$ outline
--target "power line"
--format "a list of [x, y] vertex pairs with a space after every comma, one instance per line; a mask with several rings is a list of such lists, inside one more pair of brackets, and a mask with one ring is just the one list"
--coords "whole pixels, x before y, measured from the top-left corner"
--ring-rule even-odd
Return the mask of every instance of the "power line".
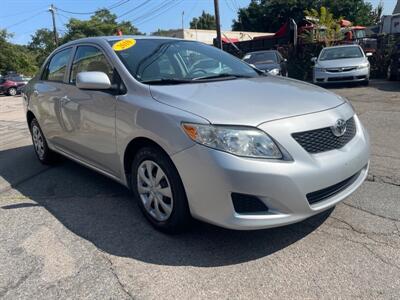
[[147, 4], [153, 0], [147, 0], [145, 1], [133, 8], [122, 14], [118, 16], [117, 15], [117, 19], [127, 15], [128, 14], [129, 14], [134, 11]]
[[9, 15], [11, 14], [9, 14], [0, 16], [0, 18], [12, 17], [16, 16], [23, 15], [30, 13], [34, 12], [33, 13], [45, 10], [46, 8], [47, 7], [42, 7], [42, 8], [32, 11], [28, 11], [24, 10], [25, 11], [14, 14]]
[[170, 1], [165, 1], [165, 3], [158, 7], [151, 8], [150, 10], [143, 14], [131, 20], [132, 22], [136, 22], [141, 21], [147, 18], [152, 16], [155, 12], [156, 13], [166, 7], [172, 4], [176, 0], [168, 0]]
[[134, 24], [136, 25], [140, 25], [145, 23], [161, 15], [171, 9], [182, 3], [185, 0], [179, 0], [178, 2], [171, 6], [167, 8], [163, 11], [156, 15], [151, 17], [151, 18], [146, 20], [146, 19], [141, 22]]
[[31, 20], [33, 18], [47, 11], [42, 11], [40, 12], [35, 14], [30, 16], [31, 17], [29, 17], [18, 22], [8, 26], [3, 29], [8, 29], [10, 28], [18, 25]]
[[[60, 8], [57, 7], [58, 10], [63, 12], [65, 13], [79, 15], [90, 15], [94, 14], [99, 10], [88, 12], [76, 12], [64, 10]], [[125, 4], [129, 2], [131, 0], [119, 0], [118, 2], [114, 4], [109, 7], [105, 8], [109, 10], [114, 9]]]

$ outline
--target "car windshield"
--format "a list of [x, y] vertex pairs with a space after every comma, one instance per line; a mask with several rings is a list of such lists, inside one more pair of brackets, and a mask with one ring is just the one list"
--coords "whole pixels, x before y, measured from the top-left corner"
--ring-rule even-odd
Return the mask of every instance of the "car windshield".
[[322, 50], [319, 60], [322, 61], [335, 60], [342, 59], [359, 58], [363, 57], [363, 53], [362, 53], [360, 48], [358, 47], [341, 47], [339, 48], [331, 48]]
[[[116, 52], [120, 59], [130, 72], [138, 81], [149, 84], [175, 84], [193, 82], [200, 82], [206, 80], [219, 80], [261, 76], [254, 69], [239, 59], [216, 48], [198, 42], [188, 41], [161, 39], [138, 39], [133, 46], [125, 50]], [[110, 41], [111, 46], [119, 40]]]
[[263, 52], [261, 53], [251, 53], [244, 56], [243, 59], [245, 61], [248, 63], [253, 64], [262, 64], [277, 63], [277, 55], [273, 52]]

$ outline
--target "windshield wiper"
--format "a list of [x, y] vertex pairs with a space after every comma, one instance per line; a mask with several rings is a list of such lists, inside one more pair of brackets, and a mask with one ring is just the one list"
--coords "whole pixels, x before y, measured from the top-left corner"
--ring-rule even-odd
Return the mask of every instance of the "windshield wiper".
[[188, 83], [192, 82], [191, 80], [181, 79], [165, 78], [161, 78], [159, 79], [144, 81], [141, 82], [145, 84], [157, 85], [161, 85], [178, 84]]
[[252, 76], [248, 75], [234, 74], [226, 73], [223, 73], [214, 75], [198, 77], [192, 79], [193, 81], [202, 80], [214, 79], [225, 78], [252, 78]]

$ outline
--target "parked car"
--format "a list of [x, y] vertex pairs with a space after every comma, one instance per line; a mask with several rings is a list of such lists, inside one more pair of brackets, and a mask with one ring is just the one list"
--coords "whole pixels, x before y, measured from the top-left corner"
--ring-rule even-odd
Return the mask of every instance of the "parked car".
[[277, 75], [288, 76], [287, 62], [278, 51], [274, 50], [270, 50], [266, 51], [260, 51], [247, 53], [243, 58], [244, 61], [254, 66], [259, 69], [267, 72], [272, 75]]
[[12, 96], [14, 96], [21, 92], [21, 88], [26, 85], [24, 84], [12, 81], [3, 77], [4, 78], [0, 78], [0, 94], [4, 94]]
[[[27, 84], [24, 93], [26, 115], [37, 157], [44, 164], [52, 163], [59, 153], [113, 179], [130, 188], [142, 211], [151, 224], [162, 231], [175, 232], [186, 228], [191, 217], [227, 228], [245, 230], [275, 227], [300, 221], [331, 208], [354, 192], [367, 177], [369, 165], [369, 138], [351, 104], [345, 99], [319, 87], [277, 76], [271, 76], [251, 67], [246, 63], [214, 47], [197, 42], [177, 39], [141, 36], [123, 37], [116, 36], [79, 39], [63, 45], [55, 50], [45, 62], [38, 75]], [[222, 67], [220, 73], [210, 72], [197, 64], [196, 60], [207, 59], [217, 60]], [[190, 61], [181, 57], [193, 56]]]
[[370, 64], [367, 57], [371, 54], [366, 55], [363, 50], [359, 45], [345, 45], [343, 46], [327, 47], [322, 50], [318, 58], [313, 58], [312, 60], [315, 64], [313, 72], [313, 82], [317, 84], [339, 83], [350, 82], [360, 82], [368, 86], [370, 75]]
[[3, 78], [19, 83], [20, 85], [24, 84], [25, 85], [33, 78], [21, 75], [11, 74], [13, 75], [8, 75]]

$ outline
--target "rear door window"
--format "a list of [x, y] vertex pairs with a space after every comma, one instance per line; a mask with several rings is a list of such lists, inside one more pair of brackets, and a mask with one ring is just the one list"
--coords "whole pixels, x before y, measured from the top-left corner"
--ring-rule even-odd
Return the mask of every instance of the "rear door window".
[[44, 71], [42, 75], [42, 80], [45, 80], [57, 82], [63, 82], [67, 68], [68, 63], [72, 52], [72, 48], [68, 48], [57, 53], [51, 58]]

